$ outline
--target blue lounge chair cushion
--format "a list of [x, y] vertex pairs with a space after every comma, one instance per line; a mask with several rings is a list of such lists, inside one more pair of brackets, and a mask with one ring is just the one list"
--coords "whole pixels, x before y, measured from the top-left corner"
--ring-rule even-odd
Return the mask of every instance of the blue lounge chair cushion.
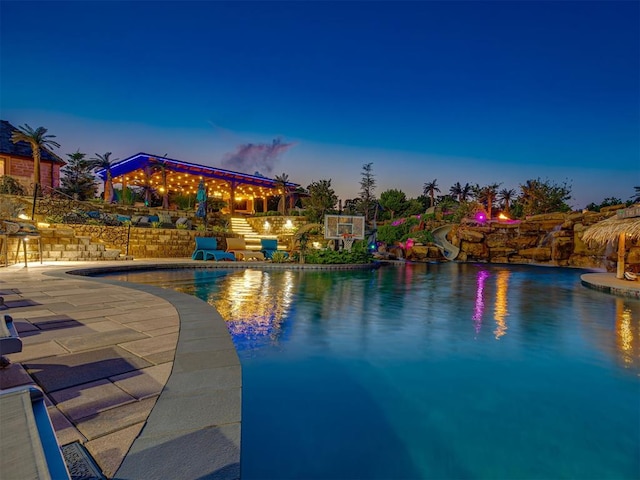
[[195, 237], [196, 246], [192, 256], [193, 260], [208, 260], [213, 259], [217, 261], [224, 260], [236, 261], [235, 256], [231, 253], [226, 252], [217, 248], [217, 239], [213, 237]]
[[[261, 239], [261, 251], [264, 255], [266, 259], [271, 259], [273, 254], [278, 250], [278, 243], [277, 239]], [[290, 255], [286, 252], [282, 251], [286, 259]]]

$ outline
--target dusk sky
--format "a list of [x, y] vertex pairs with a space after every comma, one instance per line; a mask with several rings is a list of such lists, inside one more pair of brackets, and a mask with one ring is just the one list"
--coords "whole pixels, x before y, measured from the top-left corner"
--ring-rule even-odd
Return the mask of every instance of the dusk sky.
[[[529, 178], [571, 183], [574, 209], [611, 196], [627, 201], [640, 183], [640, 1], [568, 1], [330, 2], [96, 1], [0, 1], [0, 114], [14, 125], [45, 126], [63, 147], [54, 151], [63, 158], [77, 150], [90, 155], [112, 151], [112, 158], [122, 158], [141, 152], [253, 174], [256, 170], [269, 177], [286, 173], [290, 180], [306, 187], [310, 182], [329, 178], [340, 199], [357, 198], [363, 164], [372, 162], [377, 183], [376, 196], [391, 188], [401, 189], [410, 197], [421, 196], [424, 183], [436, 179], [443, 194], [456, 182], [484, 185], [495, 182], [517, 190]], [[270, 143], [279, 138], [283, 145], [267, 164], [232, 155], [247, 144]]]

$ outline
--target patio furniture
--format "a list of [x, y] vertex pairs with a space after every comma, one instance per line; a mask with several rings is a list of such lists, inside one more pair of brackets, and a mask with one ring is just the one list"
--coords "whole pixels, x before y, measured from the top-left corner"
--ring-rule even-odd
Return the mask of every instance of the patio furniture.
[[13, 353], [18, 353], [22, 351], [22, 342], [17, 331], [14, 326], [12, 317], [8, 315], [3, 315], [0, 319], [0, 368], [4, 368], [10, 365], [11, 363], [9, 359], [5, 358], [5, 355]]
[[195, 237], [196, 246], [191, 258], [194, 260], [208, 260], [213, 259], [217, 261], [226, 260], [235, 261], [236, 257], [231, 253], [218, 249], [217, 243], [217, 239], [213, 237]]
[[241, 260], [265, 260], [265, 255], [261, 252], [247, 249], [246, 244], [244, 238], [240, 237], [230, 237], [226, 239], [227, 246], [226, 251], [234, 254], [236, 259]]
[[0, 390], [0, 423], [3, 429], [5, 440], [2, 445], [3, 452], [0, 456], [0, 469], [3, 478], [21, 479], [34, 478], [71, 479], [46, 407], [43, 392], [35, 386], [29, 385]]
[[[274, 253], [278, 251], [278, 243], [277, 239], [261, 239], [261, 251], [266, 259], [271, 259]], [[289, 257], [288, 253], [284, 251], [280, 251], [284, 254], [285, 258]]]

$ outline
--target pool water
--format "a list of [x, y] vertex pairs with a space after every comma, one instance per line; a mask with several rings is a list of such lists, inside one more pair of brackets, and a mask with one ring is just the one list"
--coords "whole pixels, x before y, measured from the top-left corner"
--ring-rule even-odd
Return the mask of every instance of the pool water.
[[635, 479], [640, 477], [640, 302], [587, 289], [580, 284], [580, 270], [538, 267], [461, 264], [387, 266], [372, 271], [174, 270], [122, 274], [118, 278], [168, 287], [195, 295], [215, 306], [227, 322], [241, 360], [243, 373], [242, 448], [242, 479]]

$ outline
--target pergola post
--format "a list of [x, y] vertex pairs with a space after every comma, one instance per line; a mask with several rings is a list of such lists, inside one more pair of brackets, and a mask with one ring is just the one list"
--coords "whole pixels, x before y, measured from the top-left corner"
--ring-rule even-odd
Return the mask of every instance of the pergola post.
[[623, 232], [619, 234], [618, 243], [618, 249], [617, 266], [616, 279], [623, 279], [625, 271], [625, 239], [627, 233]]

